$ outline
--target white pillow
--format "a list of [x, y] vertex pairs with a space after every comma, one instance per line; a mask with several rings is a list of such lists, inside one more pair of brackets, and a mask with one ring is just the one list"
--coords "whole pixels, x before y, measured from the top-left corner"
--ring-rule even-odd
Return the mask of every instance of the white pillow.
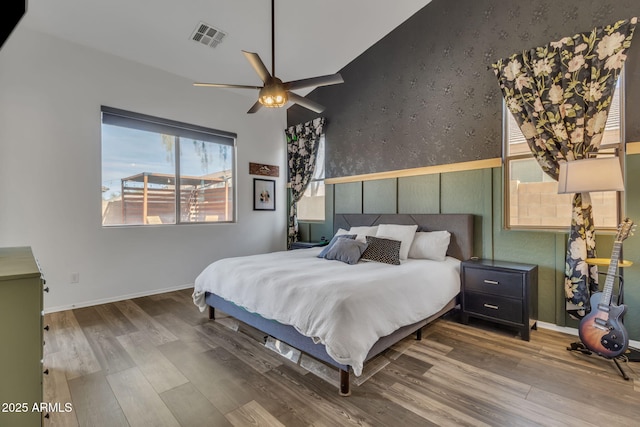
[[407, 225], [385, 224], [379, 224], [376, 237], [389, 238], [394, 240], [398, 240], [401, 242], [400, 253], [400, 260], [406, 260], [408, 256], [410, 248], [415, 236], [418, 225]]
[[348, 231], [342, 228], [339, 228], [336, 232], [334, 236], [342, 235], [347, 234], [348, 234]]
[[419, 232], [415, 233], [415, 237], [409, 251], [408, 258], [423, 259], [428, 259], [440, 261], [444, 261], [450, 241], [450, 233], [447, 231], [434, 231], [432, 232]]
[[377, 231], [379, 226], [355, 226], [351, 227], [348, 233], [357, 235], [356, 240], [366, 243], [366, 235], [372, 236], [376, 236]]

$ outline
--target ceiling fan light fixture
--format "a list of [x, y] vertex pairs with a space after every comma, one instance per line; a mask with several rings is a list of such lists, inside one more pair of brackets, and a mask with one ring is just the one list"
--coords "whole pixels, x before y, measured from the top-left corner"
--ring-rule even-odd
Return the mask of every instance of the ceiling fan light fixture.
[[279, 79], [275, 78], [273, 82], [264, 86], [264, 87], [260, 89], [259, 96], [258, 100], [263, 106], [276, 108], [283, 107], [288, 101], [288, 95], [282, 83]]
[[246, 112], [250, 114], [256, 113], [262, 106], [273, 108], [284, 107], [289, 101], [320, 114], [325, 108], [318, 103], [297, 94], [293, 91], [310, 87], [317, 87], [343, 83], [344, 81], [339, 73], [291, 81], [284, 83], [279, 78], [275, 77], [275, 0], [271, 0], [271, 42], [272, 52], [271, 73], [267, 68], [257, 53], [242, 51], [245, 56], [263, 83], [263, 87], [249, 85], [206, 83], [194, 83], [194, 86], [198, 86], [243, 89], [259, 89], [258, 101]]

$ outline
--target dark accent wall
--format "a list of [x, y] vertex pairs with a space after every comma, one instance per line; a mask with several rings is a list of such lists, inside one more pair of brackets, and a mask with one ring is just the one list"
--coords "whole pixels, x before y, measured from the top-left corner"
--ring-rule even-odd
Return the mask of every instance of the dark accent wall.
[[[314, 90], [309, 96], [327, 107], [322, 115], [328, 118], [326, 146], [326, 177], [340, 177], [500, 157], [502, 149], [502, 99], [495, 75], [488, 68], [490, 64], [517, 51], [531, 48], [623, 19], [640, 16], [640, 0], [555, 2], [550, 0], [505, 2], [497, 0], [433, 0], [430, 4], [341, 70], [346, 83]], [[540, 321], [577, 328], [577, 322], [566, 315], [564, 300], [564, 263], [567, 233], [504, 230], [502, 217], [503, 201], [502, 167], [489, 169], [327, 185], [326, 223], [300, 223], [302, 240], [315, 240], [331, 235], [333, 213], [374, 213], [396, 211], [400, 213], [473, 213], [477, 216], [475, 254], [484, 257], [537, 264], [539, 268], [538, 304]], [[640, 29], [627, 55], [625, 96], [625, 129], [627, 142], [640, 142], [640, 60]], [[636, 264], [625, 271], [625, 304], [629, 307], [623, 322], [632, 340], [640, 340], [640, 286], [640, 268], [640, 237], [625, 240], [624, 257]], [[626, 156], [625, 214], [640, 223], [640, 154]], [[288, 125], [307, 121], [319, 115], [295, 105], [288, 110]], [[609, 257], [613, 242], [613, 234], [597, 232], [598, 256]]]
[[[307, 96], [326, 106], [323, 116], [327, 117], [326, 176], [330, 178], [490, 158], [501, 157], [502, 123], [502, 97], [490, 64], [515, 52], [531, 48], [623, 19], [640, 16], [640, 2], [636, 0], [620, 0], [612, 1], [590, 0], [563, 2], [552, 0], [525, 1], [479, 0], [434, 0], [341, 70], [345, 83], [316, 89]], [[640, 82], [640, 34], [636, 34], [628, 53], [626, 84], [626, 141], [640, 141]], [[307, 121], [319, 115], [298, 106], [288, 109], [288, 125]]]

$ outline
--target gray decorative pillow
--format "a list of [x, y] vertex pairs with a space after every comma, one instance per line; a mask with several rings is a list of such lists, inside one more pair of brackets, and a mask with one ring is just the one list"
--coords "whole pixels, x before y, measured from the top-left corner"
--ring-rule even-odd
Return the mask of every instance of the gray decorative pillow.
[[324, 258], [330, 260], [336, 260], [344, 262], [351, 265], [356, 264], [360, 259], [368, 245], [365, 243], [351, 239], [338, 239], [326, 254]]
[[401, 241], [371, 236], [366, 236], [366, 240], [368, 245], [361, 258], [365, 260], [396, 265], [400, 265], [400, 251]]
[[345, 238], [346, 239], [354, 239], [356, 238], [356, 234], [342, 234], [338, 235], [335, 235], [331, 240], [328, 245], [324, 247], [322, 251], [316, 256], [320, 258], [324, 258], [327, 253], [339, 239]]

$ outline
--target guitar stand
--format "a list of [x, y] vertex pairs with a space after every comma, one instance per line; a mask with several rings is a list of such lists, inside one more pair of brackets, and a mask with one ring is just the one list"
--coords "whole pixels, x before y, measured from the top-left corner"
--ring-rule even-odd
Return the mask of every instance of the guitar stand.
[[[576, 351], [586, 355], [591, 355], [594, 353], [586, 347], [581, 341], [577, 341], [570, 344], [567, 348], [568, 351]], [[608, 360], [612, 360], [615, 364], [617, 368], [624, 380], [629, 381], [630, 378], [622, 368], [617, 358], [612, 358], [601, 356]], [[618, 304], [623, 304], [623, 278], [619, 275], [615, 275], [619, 282], [618, 297]], [[602, 275], [607, 275], [607, 273], [598, 273]]]
[[[570, 344], [567, 348], [568, 351], [576, 351], [586, 355], [591, 355], [594, 353], [588, 349], [582, 342], [578, 341], [579, 342], [574, 342]], [[609, 358], [605, 357], [605, 359], [612, 360], [615, 364], [617, 368], [624, 380], [629, 381], [630, 378], [622, 368], [617, 358]]]

